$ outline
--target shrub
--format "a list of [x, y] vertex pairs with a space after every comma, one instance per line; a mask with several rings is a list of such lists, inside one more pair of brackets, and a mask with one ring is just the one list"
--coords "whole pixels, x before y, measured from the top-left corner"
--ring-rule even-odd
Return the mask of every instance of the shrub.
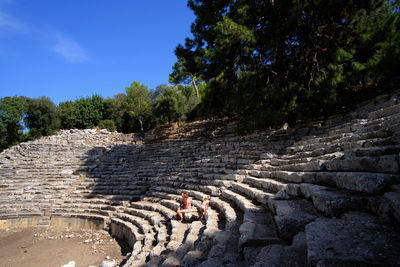
[[106, 129], [111, 132], [116, 131], [116, 126], [114, 121], [112, 120], [103, 120], [99, 122], [99, 127], [103, 129]]

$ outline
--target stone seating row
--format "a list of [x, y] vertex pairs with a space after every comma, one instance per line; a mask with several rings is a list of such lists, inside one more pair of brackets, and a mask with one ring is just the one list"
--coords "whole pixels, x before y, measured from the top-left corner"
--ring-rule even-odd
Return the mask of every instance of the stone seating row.
[[[367, 229], [354, 218], [366, 218], [371, 215], [352, 215], [354, 211], [371, 212], [382, 217], [399, 219], [399, 205], [398, 144], [398, 103], [389, 107], [381, 106], [379, 110], [366, 110], [364, 116], [349, 115], [348, 122], [328, 122], [314, 131], [310, 129], [308, 137], [302, 137], [300, 132], [271, 131], [263, 134], [264, 141], [256, 134], [244, 137], [232, 135], [181, 141], [179, 134], [169, 140], [136, 145], [127, 139], [114, 146], [111, 141], [102, 142], [99, 147], [92, 148], [101, 135], [86, 139], [93, 143], [75, 151], [63, 151], [62, 147], [77, 147], [83, 142], [64, 136], [68, 141], [59, 146], [51, 144], [59, 142], [57, 137], [45, 138], [43, 146], [39, 141], [18, 146], [16, 156], [7, 150], [0, 162], [0, 200], [5, 204], [1, 209], [5, 217], [20, 216], [62, 216], [76, 213], [103, 216], [110, 219], [112, 231], [130, 242], [132, 252], [128, 262], [133, 264], [176, 265], [199, 265], [203, 266], [227, 263], [238, 264], [242, 261], [259, 265], [277, 262], [290, 262], [287, 257], [277, 255], [282, 252], [299, 257], [298, 263], [308, 263], [314, 265], [331, 263], [335, 259], [317, 247], [329, 245], [317, 232], [327, 226], [339, 229], [342, 224], [349, 222], [357, 229]], [[198, 201], [206, 194], [212, 196], [209, 220], [184, 226], [168, 220], [174, 216], [177, 203], [172, 200], [183, 190], [189, 191]], [[144, 210], [162, 219], [163, 231], [145, 216]], [[396, 240], [377, 230], [371, 236], [382, 234], [384, 241], [396, 245]], [[57, 158], [66, 156], [73, 158], [63, 165]], [[386, 263], [392, 264], [397, 261], [389, 254]], [[344, 252], [334, 246], [334, 250], [348, 260]], [[385, 227], [396, 233], [387, 222], [380, 222]], [[132, 202], [133, 197], [144, 199], [137, 202]], [[357, 240], [362, 248], [366, 240]], [[346, 232], [353, 233], [351, 229], [344, 228]], [[263, 256], [270, 257], [269, 263]]]
[[[232, 246], [232, 237], [236, 235], [238, 227], [234, 228], [233, 224], [238, 224], [235, 210], [226, 202], [215, 198], [210, 201], [211, 207], [207, 219], [206, 227], [202, 234], [202, 240], [198, 242], [193, 250], [186, 252], [184, 257], [181, 262], [184, 266], [193, 266], [191, 265], [205, 260], [205, 262], [210, 261], [214, 263], [217, 258], [222, 263], [224, 257], [227, 257], [226, 252], [233, 252], [226, 249], [227, 245]], [[174, 208], [176, 203], [170, 201], [175, 198], [179, 195], [170, 193], [174, 193], [181, 192], [182, 190], [169, 187], [160, 187], [156, 187], [158, 193], [154, 193], [164, 199], [168, 199], [168, 201], [160, 201], [165, 205]], [[212, 207], [217, 207], [217, 210], [221, 210], [226, 220], [224, 230], [216, 228], [219, 219], [215, 218], [217, 214]], [[183, 190], [198, 199], [201, 199], [205, 194], [200, 191], [188, 190]], [[233, 243], [233, 244], [237, 244], [237, 240]], [[179, 263], [177, 262], [175, 256], [175, 263]], [[209, 259], [206, 258], [208, 254]]]

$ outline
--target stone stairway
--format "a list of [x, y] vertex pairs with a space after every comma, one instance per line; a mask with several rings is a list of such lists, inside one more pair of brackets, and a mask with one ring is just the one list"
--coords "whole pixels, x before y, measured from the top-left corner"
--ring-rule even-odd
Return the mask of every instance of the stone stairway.
[[[232, 130], [232, 121], [221, 119], [188, 123], [177, 129], [166, 129], [162, 132], [148, 133], [143, 143], [137, 136], [93, 130], [69, 130], [10, 148], [0, 154], [0, 229], [16, 225], [46, 228], [56, 224], [58, 218], [86, 220], [109, 230], [111, 234], [127, 243], [130, 251], [126, 256], [124, 266], [297, 266], [379, 265], [392, 266], [400, 265], [400, 228], [400, 99], [399, 92], [382, 96], [362, 105], [353, 112], [335, 116], [323, 121], [300, 123], [293, 129], [272, 129], [243, 136], [236, 135]], [[193, 221], [181, 224], [175, 220], [175, 210], [178, 204], [177, 199], [184, 190], [192, 197]], [[211, 196], [209, 209], [206, 220], [197, 220], [197, 208], [204, 196]]]

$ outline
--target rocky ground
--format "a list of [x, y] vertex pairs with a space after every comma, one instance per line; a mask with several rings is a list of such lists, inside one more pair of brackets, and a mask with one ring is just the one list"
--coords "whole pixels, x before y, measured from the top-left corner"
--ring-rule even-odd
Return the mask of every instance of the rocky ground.
[[59, 267], [73, 260], [76, 262], [76, 267], [99, 266], [103, 260], [115, 260], [118, 264], [123, 258], [121, 248], [115, 239], [111, 238], [109, 234], [105, 231], [93, 231], [89, 230], [81, 231], [72, 231], [66, 227], [63, 231], [32, 229], [27, 229], [13, 230], [7, 229], [0, 232], [0, 267]]
[[[214, 122], [194, 122], [163, 132], [146, 133], [145, 138], [99, 130], [64, 130], [55, 135], [20, 144], [0, 153], [0, 229], [14, 229], [35, 226], [40, 228], [70, 226], [74, 229], [106, 229], [129, 243], [130, 250], [124, 260], [127, 266], [251, 266], [378, 266], [400, 266], [400, 91], [394, 95], [381, 96], [361, 106], [351, 113], [333, 116], [324, 121], [300, 122], [294, 127], [270, 129], [240, 136]], [[78, 266], [97, 266], [104, 260], [119, 260], [105, 248], [110, 237], [106, 236], [102, 242], [95, 235], [72, 233], [66, 229], [65, 233], [14, 232], [10, 230], [0, 237], [0, 266], [45, 266], [60, 267], [71, 261], [77, 262]], [[205, 196], [211, 196], [207, 219], [181, 225], [174, 218], [182, 192], [190, 193], [194, 214]]]

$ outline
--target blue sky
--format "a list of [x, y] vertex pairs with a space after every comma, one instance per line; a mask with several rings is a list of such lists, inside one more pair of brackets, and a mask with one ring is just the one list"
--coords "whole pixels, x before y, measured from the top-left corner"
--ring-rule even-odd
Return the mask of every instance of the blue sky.
[[183, 43], [185, 38], [190, 36], [190, 26], [194, 19], [193, 12], [186, 6], [187, 0], [19, 0], [0, 0], [0, 97], [20, 95], [31, 97], [48, 96], [56, 103], [63, 101], [72, 100], [97, 93], [105, 97], [112, 97], [116, 94], [124, 92], [124, 88], [133, 81], [137, 80], [153, 89], [158, 85], [168, 83], [168, 76], [175, 61], [174, 49], [179, 43]]

